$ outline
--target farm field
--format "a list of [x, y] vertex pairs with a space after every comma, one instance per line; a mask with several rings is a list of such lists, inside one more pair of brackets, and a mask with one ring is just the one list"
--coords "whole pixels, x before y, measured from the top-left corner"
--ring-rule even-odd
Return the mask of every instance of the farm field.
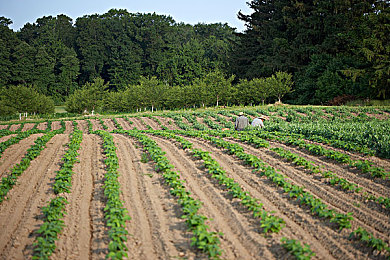
[[[390, 108], [316, 107], [280, 107], [191, 112], [174, 112], [104, 117], [89, 117], [51, 121], [1, 123], [0, 129], [0, 259], [101, 259], [106, 257], [130, 259], [203, 259], [207, 258], [240, 259], [390, 259]], [[233, 131], [235, 118], [242, 110], [251, 120], [260, 114], [267, 117], [264, 130]]]

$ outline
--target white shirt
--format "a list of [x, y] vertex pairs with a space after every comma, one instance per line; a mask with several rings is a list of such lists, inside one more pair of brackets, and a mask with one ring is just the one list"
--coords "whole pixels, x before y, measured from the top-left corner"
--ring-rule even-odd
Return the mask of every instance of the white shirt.
[[256, 118], [252, 121], [251, 125], [252, 127], [256, 127], [263, 128], [264, 126], [263, 122], [260, 118]]

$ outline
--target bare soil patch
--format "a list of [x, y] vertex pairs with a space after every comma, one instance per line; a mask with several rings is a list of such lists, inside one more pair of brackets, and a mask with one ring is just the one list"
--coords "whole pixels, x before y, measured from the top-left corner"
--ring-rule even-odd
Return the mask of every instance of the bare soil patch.
[[19, 129], [21, 125], [22, 124], [12, 124], [9, 129], [11, 131], [15, 131]]
[[162, 125], [166, 127], [170, 130], [176, 130], [180, 129], [175, 123], [173, 119], [168, 117], [156, 116], [155, 117], [160, 121]]
[[31, 145], [33, 145], [35, 140], [39, 137], [43, 135], [44, 134], [34, 134], [22, 140], [18, 143], [10, 146], [5, 150], [1, 156], [0, 161], [0, 177], [5, 177], [9, 172], [12, 168], [14, 166], [19, 163], [24, 156], [27, 152], [27, 149], [31, 147]]
[[26, 123], [25, 125], [24, 123], [23, 129], [20, 131], [27, 131], [33, 128], [35, 124], [36, 123]]
[[105, 172], [103, 159], [104, 159], [102, 148], [102, 140], [98, 135], [84, 134], [79, 153], [80, 162], [73, 167], [75, 173], [72, 177], [72, 186], [71, 193], [66, 195], [69, 202], [66, 208], [67, 215], [65, 216], [64, 221], [66, 226], [60, 236], [57, 244], [57, 248], [53, 255], [54, 259], [103, 259], [108, 251], [108, 231], [104, 223], [104, 211], [105, 199], [103, 191], [104, 174]]
[[42, 130], [48, 129], [47, 128], [47, 122], [41, 122], [43, 123], [39, 123], [37, 127], [37, 129]]
[[83, 132], [84, 134], [88, 134], [89, 132], [88, 122], [85, 120], [76, 120], [77, 124], [78, 122], [77, 128]]
[[[365, 258], [368, 253], [355, 244], [348, 240], [349, 231], [345, 230], [339, 233], [332, 224], [317, 218], [309, 213], [305, 207], [297, 207], [297, 203], [290, 199], [266, 179], [253, 177], [252, 173], [247, 174], [242, 170], [233, 169], [241, 167], [239, 162], [230, 156], [226, 155], [227, 159], [219, 159], [216, 157], [224, 155], [216, 149], [200, 140], [194, 142], [200, 145], [203, 144], [204, 150], [212, 151], [212, 154], [235, 180], [239, 181], [243, 185], [249, 185], [239, 180], [246, 178], [248, 183], [255, 186], [260, 183], [267, 184], [256, 189], [256, 191], [261, 193], [268, 190], [270, 194], [264, 196], [261, 200], [266, 206], [269, 203], [264, 202], [264, 197], [269, 199], [274, 203], [283, 203], [277, 206], [276, 212], [281, 215], [288, 225], [293, 222], [297, 225], [308, 230], [309, 234], [300, 239], [310, 244], [312, 248], [320, 249], [321, 245], [326, 248], [329, 254], [336, 258], [350, 259], [359, 258]], [[296, 167], [278, 158], [274, 158], [261, 149], [257, 149], [243, 144], [247, 152], [258, 156], [292, 180], [293, 183], [305, 186], [306, 189], [325, 202], [329, 207], [343, 213], [353, 211], [355, 218], [352, 227], [362, 226], [382, 239], [386, 239], [389, 235], [389, 218], [387, 213], [381, 212], [377, 212], [368, 206], [364, 205], [357, 207], [353, 205], [353, 195], [345, 194], [322, 183], [304, 173], [302, 169], [296, 169]], [[316, 237], [317, 241], [309, 237], [317, 234], [321, 234], [321, 236]], [[290, 232], [294, 233], [298, 232], [295, 226]], [[321, 257], [317, 254], [319, 258], [329, 258], [327, 257]], [[197, 139], [189, 139], [192, 141]]]
[[150, 128], [151, 126], [153, 130], [161, 130], [161, 127], [159, 125], [154, 119], [146, 117], [142, 117], [142, 119], [145, 123], [145, 124], [150, 126]]
[[180, 218], [181, 214], [178, 204], [174, 198], [169, 194], [169, 187], [165, 184], [161, 175], [155, 172], [153, 164], [141, 162], [141, 155], [142, 151], [134, 141], [128, 137], [114, 134], [114, 140], [118, 148], [119, 170], [120, 174], [119, 179], [123, 191], [122, 198], [131, 218], [127, 225], [127, 230], [131, 235], [127, 243], [129, 250], [130, 259], [167, 259], [185, 257], [192, 259], [196, 256], [190, 244], [190, 238], [184, 220]]
[[42, 223], [42, 217], [41, 208], [47, 204], [53, 196], [52, 187], [53, 179], [55, 175], [55, 171], [59, 169], [59, 162], [65, 151], [63, 144], [67, 143], [68, 139], [68, 135], [55, 135], [52, 140], [48, 142], [47, 146], [36, 159], [32, 161], [30, 166], [18, 179], [18, 184], [11, 189], [7, 196], [9, 199], [0, 204], [0, 259], [22, 259], [31, 258], [33, 251], [32, 245], [36, 237], [36, 231]]
[[121, 125], [124, 130], [130, 130], [134, 128], [133, 124], [131, 124], [126, 120], [123, 118], [118, 118], [116, 119], [119, 124]]
[[106, 131], [110, 131], [109, 132], [114, 130], [118, 128], [115, 127], [113, 120], [112, 122], [112, 119], [108, 118], [104, 118], [106, 119], [103, 119], [104, 123], [108, 128], [107, 127]]

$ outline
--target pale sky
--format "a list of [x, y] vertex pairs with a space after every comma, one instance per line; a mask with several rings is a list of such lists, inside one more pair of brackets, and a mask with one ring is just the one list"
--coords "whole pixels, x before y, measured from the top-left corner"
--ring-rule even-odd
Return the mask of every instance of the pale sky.
[[45, 16], [55, 16], [62, 14], [69, 16], [75, 22], [76, 18], [91, 14], [102, 14], [113, 8], [120, 9], [125, 9], [131, 13], [151, 13], [155, 12], [162, 15], [169, 15], [177, 22], [182, 22], [191, 24], [202, 23], [227, 23], [232, 27], [237, 28], [237, 31], [243, 31], [245, 27], [243, 22], [236, 17], [240, 10], [246, 14], [250, 14], [252, 10], [246, 4], [249, 0], [165, 0], [156, 1], [148, 0], [51, 0], [0, 0], [0, 16], [4, 16], [12, 20], [13, 24], [9, 27], [16, 31], [23, 27], [27, 22], [34, 23], [36, 19]]

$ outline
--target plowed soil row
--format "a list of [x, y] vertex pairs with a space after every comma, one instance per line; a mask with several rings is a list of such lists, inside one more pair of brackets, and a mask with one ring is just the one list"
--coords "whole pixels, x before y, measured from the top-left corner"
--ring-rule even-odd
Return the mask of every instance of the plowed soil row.
[[0, 205], [0, 259], [24, 259], [31, 258], [33, 250], [32, 245], [35, 238], [35, 232], [42, 223], [42, 215], [40, 209], [48, 203], [53, 196], [52, 185], [55, 173], [59, 168], [60, 159], [65, 152], [64, 144], [68, 143], [68, 136], [64, 134], [55, 135], [47, 144], [47, 146], [36, 159], [32, 161], [30, 166], [18, 179], [18, 184], [11, 189], [7, 196], [8, 200], [3, 201]]
[[79, 157], [80, 163], [74, 165], [74, 170], [75, 174], [72, 177], [72, 189], [70, 194], [67, 194], [67, 199], [69, 203], [66, 208], [67, 215], [65, 216], [64, 221], [66, 226], [60, 236], [57, 244], [57, 248], [52, 259], [103, 259], [108, 251], [108, 231], [104, 224], [104, 217], [103, 210], [105, 206], [105, 202], [103, 190], [104, 174], [104, 159], [102, 149], [102, 141], [100, 137], [96, 135], [84, 134], [79, 153]]
[[27, 152], [27, 149], [32, 145], [33, 145], [35, 140], [39, 137], [43, 135], [44, 134], [33, 134], [26, 138], [19, 141], [19, 143], [9, 146], [3, 153], [0, 159], [0, 178], [6, 176], [7, 173], [11, 170], [13, 166], [20, 162], [23, 157]]
[[[252, 168], [244, 165], [237, 157], [227, 154], [207, 141], [185, 137], [194, 144], [194, 148], [210, 151], [211, 155], [242, 188], [262, 203], [265, 210], [283, 219], [287, 225], [277, 234], [263, 236], [259, 221], [207, 173], [201, 161], [194, 159], [190, 152], [180, 149], [174, 141], [150, 135], [162, 149], [183, 180], [186, 187], [194, 198], [202, 201], [203, 205], [199, 213], [206, 216], [210, 231], [223, 232], [221, 237], [222, 259], [287, 259], [291, 257], [281, 245], [280, 238], [287, 237], [309, 244], [316, 255], [315, 259], [353, 259], [382, 258], [373, 255], [364, 247], [348, 238], [351, 229], [339, 232], [334, 224], [312, 215], [309, 209], [290, 198], [266, 178], [252, 172]], [[113, 134], [119, 162], [119, 181], [121, 185], [121, 199], [131, 218], [125, 225], [129, 234], [127, 243], [129, 259], [173, 259], [177, 258], [202, 259], [206, 256], [190, 245], [192, 236], [181, 216], [181, 209], [160, 174], [155, 171], [153, 162], [142, 162], [143, 152], [140, 144], [134, 139], [125, 135]], [[105, 200], [103, 187], [105, 170], [101, 137], [87, 132], [88, 126], [85, 120], [78, 120], [78, 126], [84, 133], [78, 158], [80, 162], [75, 164], [71, 193], [65, 195], [70, 203], [66, 206], [65, 227], [59, 238], [52, 259], [103, 259], [108, 251], [108, 231], [104, 219]], [[0, 204], [0, 259], [20, 259], [31, 258], [33, 251], [32, 245], [36, 237], [36, 231], [42, 223], [41, 207], [46, 206], [53, 196], [52, 186], [56, 170], [60, 168], [60, 160], [66, 149], [65, 145], [69, 140], [68, 135], [73, 129], [72, 121], [66, 121], [66, 134], [56, 135], [26, 171], [19, 177], [18, 184], [9, 192], [7, 200]], [[284, 175], [293, 183], [303, 187], [339, 213], [353, 212], [353, 229], [360, 226], [387, 242], [390, 235], [390, 212], [376, 204], [363, 201], [360, 195], [346, 192], [331, 186], [318, 176], [308, 174], [306, 170], [289, 163], [268, 148], [259, 149], [227, 137], [228, 142], [239, 143], [246, 152], [257, 156]], [[368, 192], [377, 196], [390, 196], [389, 187], [384, 183], [373, 180], [353, 169], [318, 156], [314, 156], [300, 149], [271, 141], [271, 147], [280, 147], [293, 152], [362, 187]], [[39, 135], [33, 135], [6, 149], [0, 161], [1, 174], [18, 162]], [[134, 128], [147, 129], [138, 118], [130, 118], [132, 125], [122, 118], [117, 118], [118, 123], [126, 130]], [[143, 117], [143, 121], [155, 129], [161, 128], [153, 119]], [[103, 129], [98, 119], [91, 119], [94, 130]], [[103, 119], [110, 130], [116, 129], [111, 119]], [[161, 125], [171, 126], [160, 116]], [[54, 130], [60, 127], [59, 123], [52, 122]]]
[[[280, 189], [276, 187], [263, 177], [261, 178], [252, 173], [251, 170], [241, 165], [241, 162], [229, 155], [224, 154], [221, 150], [202, 140], [198, 140], [193, 138], [187, 138], [195, 144], [194, 148], [200, 148], [212, 152], [212, 155], [229, 174], [252, 194], [260, 194], [257, 197], [266, 205], [274, 204], [274, 206], [270, 206], [269, 210], [274, 210], [288, 223], [295, 222], [295, 224], [303, 228], [308, 229], [308, 236], [302, 238], [304, 242], [311, 244], [313, 248], [320, 248], [319, 245], [326, 247], [329, 254], [336, 258], [350, 259], [365, 258], [368, 253], [355, 244], [348, 240], [350, 231], [345, 230], [339, 233], [332, 224], [312, 216], [305, 207], [298, 206], [296, 202], [286, 197]], [[361, 226], [372, 232], [378, 237], [387, 240], [390, 234], [389, 221], [389, 213], [386, 211], [378, 211], [370, 206], [362, 203], [358, 206], [354, 204], [356, 201], [354, 194], [346, 194], [306, 174], [303, 169], [300, 169], [284, 161], [276, 155], [270, 156], [269, 152], [254, 148], [247, 145], [243, 145], [246, 152], [256, 155], [278, 170], [287, 177], [295, 184], [305, 186], [307, 190], [325, 202], [329, 207], [342, 213], [353, 212], [355, 218], [352, 229]], [[291, 232], [302, 234], [294, 227]], [[310, 236], [318, 236], [319, 233], [322, 236], [313, 240]], [[270, 198], [270, 203], [266, 202]], [[268, 190], [268, 194], [264, 193]], [[329, 258], [325, 256], [321, 258]]]

